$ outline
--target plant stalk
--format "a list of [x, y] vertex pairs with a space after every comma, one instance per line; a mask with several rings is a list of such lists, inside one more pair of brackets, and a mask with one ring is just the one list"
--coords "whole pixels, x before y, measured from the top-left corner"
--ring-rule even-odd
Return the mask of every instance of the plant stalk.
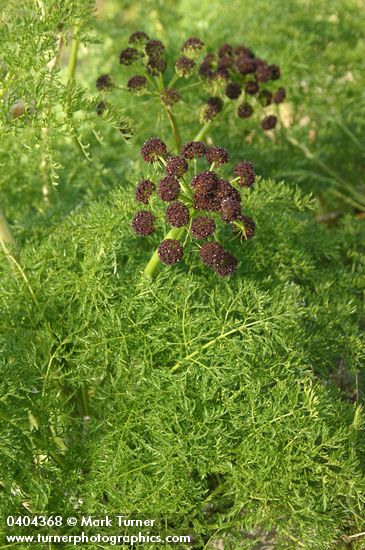
[[73, 37], [71, 45], [71, 50], [68, 67], [68, 74], [67, 79], [69, 83], [74, 77], [76, 68], [78, 51], [79, 45], [79, 40], [75, 38], [76, 30], [75, 28], [73, 32]]
[[195, 136], [193, 141], [199, 141], [204, 138], [207, 132], [208, 131], [212, 121], [208, 121], [200, 130], [196, 136]]
[[[158, 250], [156, 249], [149, 261], [144, 270], [144, 274], [150, 279], [159, 265], [160, 261], [158, 254]], [[185, 228], [172, 228], [166, 235], [164, 239], [174, 239], [179, 240], [183, 233]]]
[[89, 397], [88, 390], [87, 386], [83, 383], [81, 383], [80, 391], [84, 413], [84, 419], [90, 416]]
[[[69, 84], [74, 80], [77, 62], [78, 51], [80, 42], [75, 36], [77, 31], [73, 28], [73, 36], [71, 45], [71, 49], [68, 67], [67, 84]], [[81, 142], [75, 130], [75, 134], [73, 137], [75, 143], [81, 153], [85, 156], [87, 160], [91, 160], [90, 156], [87, 152], [85, 147], [83, 147]], [[67, 113], [68, 117], [72, 120], [72, 114]]]

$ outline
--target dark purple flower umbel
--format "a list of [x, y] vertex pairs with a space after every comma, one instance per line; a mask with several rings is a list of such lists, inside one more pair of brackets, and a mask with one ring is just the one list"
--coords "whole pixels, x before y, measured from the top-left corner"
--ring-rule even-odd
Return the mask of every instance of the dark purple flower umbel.
[[241, 92], [241, 86], [237, 83], [235, 82], [231, 82], [227, 84], [225, 92], [227, 97], [231, 99], [236, 99], [240, 96]]
[[215, 228], [215, 221], [211, 218], [207, 216], [198, 216], [193, 219], [191, 226], [191, 232], [192, 236], [199, 240], [206, 238], [214, 234]]
[[161, 262], [168, 265], [174, 264], [180, 261], [183, 255], [183, 248], [181, 244], [177, 240], [173, 239], [166, 239], [161, 242], [158, 248], [158, 255]]
[[238, 190], [233, 187], [229, 182], [229, 181], [222, 179], [220, 179], [218, 184], [217, 195], [217, 196], [221, 202], [226, 199], [232, 199], [236, 202], [241, 202], [241, 196]]
[[182, 155], [187, 159], [200, 158], [204, 156], [206, 148], [205, 144], [202, 142], [195, 141], [191, 141], [186, 143], [182, 146], [181, 151]]
[[250, 95], [255, 95], [259, 90], [259, 84], [256, 82], [252, 80], [248, 81], [245, 87], [245, 91]]
[[147, 69], [150, 74], [154, 76], [164, 72], [166, 69], [167, 65], [165, 60], [159, 57], [150, 57], [148, 60], [147, 65]]
[[217, 97], [212, 97], [208, 99], [207, 103], [203, 105], [200, 111], [200, 117], [203, 122], [208, 122], [212, 120], [216, 117], [218, 113], [222, 111], [223, 106], [223, 102], [221, 98]]
[[171, 176], [174, 176], [179, 179], [187, 172], [188, 168], [188, 164], [184, 156], [179, 155], [175, 156], [169, 158], [166, 165], [166, 173]]
[[190, 76], [193, 72], [196, 65], [194, 61], [191, 59], [184, 56], [182, 56], [178, 58], [176, 62], [175, 67], [177, 74], [181, 77], [186, 77]]
[[148, 204], [150, 196], [151, 196], [155, 188], [155, 187], [154, 183], [149, 180], [145, 179], [140, 182], [139, 183], [136, 189], [135, 195], [136, 201], [144, 204]]
[[243, 55], [252, 59], [256, 58], [255, 57], [255, 55], [250, 49], [243, 45], [239, 45], [237, 46], [236, 46], [234, 51], [237, 56]]
[[158, 189], [158, 195], [162, 200], [166, 202], [170, 202], [176, 199], [180, 192], [180, 185], [177, 179], [174, 176], [168, 175], [163, 178], [160, 182]]
[[239, 118], [244, 118], [242, 119], [249, 118], [253, 115], [254, 111], [252, 107], [249, 103], [245, 102], [238, 106], [237, 113]]
[[270, 115], [266, 117], [261, 121], [261, 127], [266, 131], [273, 129], [274, 129], [277, 123], [277, 117], [273, 115]]
[[157, 40], [149, 40], [146, 45], [145, 51], [150, 58], [154, 58], [161, 57], [165, 51], [165, 47], [161, 41]]
[[255, 180], [255, 175], [253, 163], [245, 160], [240, 162], [235, 166], [234, 171], [235, 175], [239, 177], [239, 185], [242, 187], [251, 187]]
[[141, 31], [137, 31], [133, 33], [132, 33], [130, 37], [129, 38], [129, 43], [131, 44], [140, 45], [144, 45], [149, 39], [148, 35], [145, 32]]
[[[220, 166], [229, 162], [229, 153], [225, 148], [216, 145], [206, 146], [203, 142], [191, 141], [182, 145], [180, 154], [174, 155], [169, 154], [165, 143], [156, 136], [146, 141], [140, 152], [144, 160], [149, 163], [157, 161], [154, 168], [159, 170], [165, 165], [166, 174], [160, 181], [157, 187], [157, 196], [167, 203], [163, 209], [161, 201], [154, 199], [153, 206], [154, 213], [143, 210], [136, 213], [132, 222], [132, 229], [138, 235], [149, 235], [154, 231], [155, 209], [159, 207], [165, 217], [165, 222], [172, 227], [166, 238], [162, 241], [153, 257], [154, 261], [149, 263], [146, 268], [146, 273], [152, 274], [156, 266], [156, 253], [162, 263], [169, 265], [180, 261], [183, 255], [183, 245], [178, 241], [184, 239], [185, 243], [194, 239], [200, 251], [201, 260], [221, 277], [228, 277], [237, 271], [237, 259], [218, 242], [208, 242], [219, 235], [217, 231], [219, 223], [226, 222], [232, 231], [231, 239], [244, 241], [251, 238], [255, 231], [255, 222], [243, 213], [241, 191], [238, 187], [251, 187], [255, 179], [254, 167], [250, 161], [242, 161], [234, 166], [234, 175], [230, 180], [224, 179], [218, 174]], [[154, 183], [148, 179], [142, 179], [138, 184], [135, 194], [136, 201], [147, 205], [155, 188]], [[213, 165], [210, 170], [196, 171], [197, 165], [195, 159], [203, 157], [205, 166]], [[194, 158], [194, 167], [189, 165]], [[227, 232], [223, 229], [222, 236]]]
[[233, 62], [233, 58], [231, 56], [227, 55], [224, 56], [218, 59], [217, 66], [218, 69], [227, 69], [232, 66]]
[[194, 57], [204, 48], [204, 44], [199, 38], [193, 37], [191, 37], [186, 40], [181, 49], [181, 52], [187, 57]]
[[140, 56], [139, 52], [134, 48], [129, 47], [123, 50], [122, 50], [120, 54], [119, 59], [120, 64], [127, 65], [132, 65]]
[[232, 198], [227, 198], [222, 200], [220, 210], [222, 219], [227, 222], [231, 222], [239, 218], [242, 214], [240, 202], [235, 200]]
[[274, 64], [268, 66], [271, 72], [271, 79], [274, 80], [278, 80], [280, 77], [281, 71], [280, 73], [280, 68], [278, 65]]
[[113, 81], [110, 75], [108, 74], [102, 74], [97, 78], [96, 83], [96, 88], [101, 91], [101, 90], [105, 90], [110, 89], [113, 87]]
[[221, 202], [216, 192], [208, 192], [196, 191], [194, 194], [194, 200], [193, 205], [196, 210], [209, 211], [219, 211]]
[[220, 66], [218, 66], [218, 67], [214, 74], [213, 75], [213, 80], [216, 81], [220, 81], [218, 80], [224, 81], [228, 81], [229, 79], [229, 73], [228, 68]]
[[191, 186], [195, 189], [193, 190], [204, 193], [214, 192], [217, 188], [219, 179], [216, 173], [211, 171], [207, 171], [205, 172], [201, 172], [194, 176], [191, 182]]
[[147, 79], [143, 76], [141, 76], [137, 75], [130, 78], [127, 84], [127, 90], [137, 95], [144, 91], [146, 89], [147, 85]]
[[211, 268], [222, 277], [232, 275], [236, 271], [237, 267], [237, 261], [235, 257], [224, 249], [218, 242], [212, 242], [202, 246], [200, 250], [200, 256], [204, 264]]
[[256, 69], [255, 74], [257, 81], [260, 82], [264, 83], [270, 80], [272, 76], [272, 72], [268, 65], [265, 63], [260, 63]]
[[152, 163], [162, 157], [164, 158], [167, 154], [167, 148], [164, 142], [158, 138], [154, 137], [145, 141], [145, 142], [141, 149], [141, 156], [145, 162]]
[[227, 150], [225, 148], [217, 146], [212, 146], [207, 149], [205, 156], [206, 160], [211, 163], [214, 163], [215, 167], [219, 167], [223, 164], [228, 163], [229, 159], [229, 155]]
[[207, 105], [213, 109], [214, 109], [215, 113], [219, 113], [222, 110], [223, 106], [223, 102], [221, 98], [217, 97], [210, 97], [207, 102]]
[[240, 55], [236, 60], [236, 67], [239, 73], [244, 76], [255, 72], [256, 66], [253, 60], [245, 55]]
[[150, 235], [154, 230], [153, 224], [155, 219], [155, 217], [151, 212], [147, 211], [138, 211], [135, 215], [132, 221], [132, 229], [137, 235], [144, 236]]
[[285, 88], [281, 87], [279, 87], [273, 96], [273, 102], [277, 104], [278, 104], [282, 103], [285, 99], [286, 95], [286, 91]]
[[190, 215], [189, 214], [189, 210], [185, 204], [178, 201], [173, 203], [167, 208], [166, 213], [166, 218], [169, 224], [173, 227], [182, 227], [188, 223]]
[[218, 53], [219, 58], [222, 58], [226, 56], [233, 56], [233, 49], [232, 45], [228, 44], [224, 44], [219, 48]]
[[236, 272], [237, 268], [237, 260], [233, 255], [226, 251], [225, 252], [224, 256], [222, 260], [214, 269], [216, 273], [222, 277], [230, 276], [234, 274]]
[[226, 252], [222, 246], [222, 245], [217, 242], [211, 242], [202, 246], [200, 250], [200, 256], [204, 264], [210, 267], [214, 267], [218, 265], [223, 261], [225, 253]]
[[213, 64], [215, 61], [215, 55], [212, 53], [208, 53], [204, 58], [199, 68], [199, 75], [204, 79], [209, 79], [213, 78], [214, 75]]

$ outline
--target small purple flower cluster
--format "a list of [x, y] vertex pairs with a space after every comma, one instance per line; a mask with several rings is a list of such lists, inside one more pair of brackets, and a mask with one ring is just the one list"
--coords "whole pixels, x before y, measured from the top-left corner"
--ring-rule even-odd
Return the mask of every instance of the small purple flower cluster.
[[[271, 64], [257, 56], [248, 48], [243, 45], [233, 46], [229, 44], [225, 44], [219, 48], [217, 53], [208, 52], [199, 66], [199, 74], [208, 89], [215, 92], [216, 96], [224, 96], [230, 100], [238, 101], [237, 114], [239, 118], [250, 118], [255, 112], [254, 106], [259, 103], [264, 107], [274, 104], [282, 103], [286, 96], [286, 90], [282, 87], [276, 88], [270, 84], [280, 79], [280, 67], [275, 64]], [[275, 128], [278, 118], [272, 114], [262, 118], [261, 126], [265, 131]], [[213, 118], [207, 107], [209, 101], [201, 108], [200, 117], [206, 122]]]
[[[149, 85], [153, 78], [163, 74], [166, 70], [167, 66], [165, 58], [165, 45], [159, 40], [150, 39], [146, 33], [142, 31], [136, 31], [129, 37], [129, 46], [121, 51], [119, 57], [120, 64], [127, 66], [139, 66], [141, 73], [130, 77], [127, 83], [127, 90], [135, 95], [141, 95], [147, 91]], [[200, 53], [204, 47], [203, 43], [200, 39], [193, 37], [189, 37], [182, 46], [175, 64], [176, 77], [187, 78], [192, 76], [197, 71], [197, 67], [195, 59]], [[169, 108], [182, 99], [179, 91], [171, 87], [164, 87], [160, 92], [160, 99], [165, 106]], [[104, 80], [100, 81], [101, 76], [96, 83], [100, 90], [100, 85], [104, 86]], [[156, 93], [153, 84], [149, 92]]]
[[[164, 142], [156, 136], [147, 140], [141, 148], [141, 155], [144, 161], [150, 164], [154, 163], [156, 168], [164, 167], [165, 173], [157, 185], [148, 179], [143, 179], [138, 183], [135, 193], [135, 198], [138, 203], [148, 205], [155, 192], [158, 198], [166, 203], [165, 220], [172, 228], [185, 228], [192, 238], [198, 241], [214, 238], [219, 220], [230, 224], [233, 235], [245, 240], [252, 238], [255, 232], [255, 222], [242, 211], [240, 188], [252, 187], [255, 180], [254, 168], [251, 162], [244, 160], [234, 166], [234, 177], [230, 180], [221, 178], [216, 170], [229, 162], [229, 153], [224, 147], [208, 146], [198, 141], [187, 142], [182, 146], [179, 154], [174, 156], [170, 155]], [[231, 275], [237, 270], [237, 259], [216, 240], [211, 240], [200, 246], [200, 257], [203, 263], [222, 277]], [[183, 255], [183, 247], [176, 238], [167, 238], [161, 242], [157, 252], [161, 262], [169, 265], [179, 262]], [[144, 236], [152, 234], [154, 230], [155, 214], [146, 210], [140, 210], [135, 215], [132, 222], [132, 229], [137, 235]], [[204, 158], [210, 165], [210, 169], [196, 172], [196, 160]], [[194, 172], [189, 170], [194, 164]]]
[[126, 66], [131, 66], [138, 65], [144, 74], [138, 74], [133, 76], [128, 80], [127, 87], [128, 91], [136, 95], [140, 95], [147, 89], [148, 83], [148, 76], [157, 76], [165, 72], [167, 66], [165, 58], [165, 45], [159, 40], [150, 39], [146, 33], [142, 31], [136, 31], [130, 36], [129, 41], [130, 46], [124, 49], [120, 52], [119, 59], [120, 64]]
[[[132, 66], [139, 64], [142, 74], [134, 75], [128, 80], [127, 87], [128, 91], [136, 95], [141, 95], [147, 90], [149, 83], [149, 77], [155, 77], [160, 75], [166, 71], [167, 66], [165, 58], [165, 46], [160, 40], [150, 39], [147, 34], [142, 31], [136, 31], [129, 38], [129, 46], [121, 51], [119, 57], [120, 64], [127, 66]], [[186, 78], [191, 76], [196, 68], [196, 64], [194, 59], [205, 45], [197, 38], [191, 37], [183, 44], [180, 54], [175, 64], [175, 70], [178, 76]], [[169, 107], [181, 100], [180, 93], [175, 89], [166, 87], [160, 94], [161, 101], [168, 107]]]
[[113, 86], [113, 82], [112, 77], [108, 74], [102, 74], [97, 78], [96, 83], [96, 87], [99, 91], [111, 89]]

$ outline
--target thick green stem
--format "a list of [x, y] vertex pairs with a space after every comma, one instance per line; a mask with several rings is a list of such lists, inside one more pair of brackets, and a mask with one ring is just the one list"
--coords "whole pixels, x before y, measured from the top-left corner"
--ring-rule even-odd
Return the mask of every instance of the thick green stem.
[[[157, 249], [156, 249], [144, 270], [144, 274], [148, 277], [152, 277], [160, 262]], [[172, 228], [165, 237], [165, 239], [174, 239], [179, 240], [185, 229], [186, 228]]]
[[[67, 83], [70, 84], [74, 80], [79, 46], [79, 41], [76, 37], [77, 30], [75, 28], [73, 31], [73, 37], [71, 45], [71, 49], [68, 67]], [[75, 134], [73, 138], [76, 145], [80, 151], [86, 158], [88, 160], [92, 160], [86, 149], [82, 144], [75, 130]], [[72, 125], [72, 113], [67, 112], [67, 114]]]
[[71, 50], [68, 67], [68, 72], [67, 79], [69, 83], [74, 77], [77, 61], [78, 50], [79, 46], [79, 40], [75, 38], [76, 30], [74, 29], [73, 33], [73, 37], [71, 46]]
[[84, 413], [84, 418], [89, 416], [90, 415], [89, 398], [88, 390], [87, 386], [83, 383], [81, 383], [81, 385], [80, 389], [83, 407]]
[[212, 121], [208, 121], [200, 130], [196, 136], [195, 136], [193, 141], [199, 141], [204, 138], [210, 126]]

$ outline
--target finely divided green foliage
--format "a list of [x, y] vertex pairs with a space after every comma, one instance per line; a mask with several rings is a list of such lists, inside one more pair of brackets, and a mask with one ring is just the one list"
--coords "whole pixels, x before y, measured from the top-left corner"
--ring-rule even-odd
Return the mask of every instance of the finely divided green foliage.
[[[13, 172], [19, 170], [19, 162], [26, 162], [22, 169], [30, 174], [37, 171], [38, 193], [42, 190], [47, 199], [53, 185], [57, 185], [64, 162], [60, 149], [60, 141], [72, 137], [73, 143], [86, 158], [90, 158], [90, 142], [102, 139], [100, 130], [107, 125], [99, 122], [95, 110], [98, 99], [94, 92], [91, 96], [88, 90], [89, 84], [74, 78], [74, 71], [70, 66], [84, 63], [85, 45], [95, 44], [94, 0], [84, 0], [80, 2], [73, 0], [30, 0], [21, 4], [15, 0], [5, 0], [0, 17], [0, 129], [2, 140], [0, 163], [8, 169], [2, 172], [0, 187], [11, 193], [14, 186]], [[108, 123], [117, 128], [124, 124], [129, 124], [119, 110], [110, 108], [104, 117]], [[73, 58], [72, 49], [76, 45], [79, 51], [78, 56]]]
[[[362, 470], [364, 447], [361, 409], [347, 401], [330, 380], [329, 367], [340, 360], [356, 371], [364, 361], [364, 344], [359, 328], [362, 303], [361, 224], [348, 220], [337, 233], [318, 226], [308, 210], [313, 202], [281, 183], [261, 181], [247, 197], [247, 213], [254, 213], [258, 226], [257, 236], [247, 244], [230, 241], [230, 249], [242, 260], [238, 275], [222, 281], [201, 266], [195, 244], [187, 245], [187, 262], [172, 268], [161, 268], [157, 279], [146, 286], [140, 273], [152, 247], [148, 237], [144, 249], [129, 228], [132, 206], [130, 192], [120, 188], [106, 200], [68, 217], [37, 250], [25, 247], [21, 257], [40, 307], [35, 306], [22, 279], [5, 278], [2, 300], [4, 327], [0, 358], [5, 375], [1, 387], [1, 408], [6, 420], [6, 432], [1, 444], [2, 514], [25, 511], [21, 504], [26, 500], [33, 511], [62, 512], [96, 514], [130, 513], [159, 519], [159, 531], [193, 534], [196, 548], [209, 547], [209, 540], [226, 539], [226, 548], [252, 548], [254, 539], [245, 536], [274, 530], [278, 548], [330, 549], [341, 535], [361, 529], [365, 485]], [[90, 387], [90, 420], [85, 423], [75, 420], [74, 398], [82, 382]], [[28, 414], [33, 416], [31, 431]]]
[[[81, 109], [86, 110], [85, 117], [90, 107], [80, 88], [74, 82], [68, 86], [60, 77], [58, 66], [65, 46], [69, 44], [70, 28], [74, 29], [72, 34], [83, 40], [87, 40], [87, 34], [91, 29], [92, 2], [88, 0], [81, 5], [71, 0], [62, 3], [57, 0], [45, 3], [33, 0], [23, 5], [13, 1], [7, 1], [1, 14], [0, 39], [1, 81], [0, 93], [1, 97], [0, 122], [2, 136], [6, 139], [4, 148], [10, 158], [15, 155], [18, 159], [22, 149], [41, 148], [46, 165], [52, 177], [53, 184], [57, 182], [57, 172], [60, 163], [53, 157], [55, 137], [61, 135], [79, 136], [79, 130], [72, 119], [72, 114]], [[13, 109], [20, 101], [22, 109], [14, 118]]]

